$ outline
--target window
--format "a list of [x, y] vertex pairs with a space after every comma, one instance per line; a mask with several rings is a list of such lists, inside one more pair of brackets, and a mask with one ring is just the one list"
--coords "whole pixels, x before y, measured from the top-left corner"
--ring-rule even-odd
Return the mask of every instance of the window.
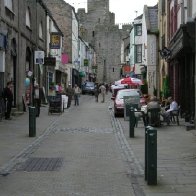
[[142, 61], [142, 45], [136, 45], [136, 63], [141, 63]]
[[95, 32], [93, 30], [92, 32], [92, 37], [96, 36], [95, 35]]
[[43, 38], [43, 27], [42, 22], [40, 22], [39, 27], [39, 38]]
[[136, 24], [135, 29], [136, 36], [141, 36], [142, 34], [142, 25], [137, 25]]
[[30, 28], [31, 26], [31, 22], [30, 11], [29, 6], [26, 11], [26, 26]]
[[13, 0], [4, 0], [5, 8], [6, 6], [9, 10], [13, 11]]

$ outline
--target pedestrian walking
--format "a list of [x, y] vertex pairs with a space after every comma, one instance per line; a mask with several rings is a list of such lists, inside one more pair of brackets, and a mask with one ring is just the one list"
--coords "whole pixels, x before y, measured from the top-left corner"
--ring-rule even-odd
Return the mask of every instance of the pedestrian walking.
[[75, 106], [78, 105], [79, 105], [79, 98], [81, 91], [79, 87], [78, 88], [77, 84], [75, 84], [74, 89], [74, 94]]
[[99, 86], [97, 82], [95, 85], [94, 96], [95, 94], [95, 101], [98, 102], [99, 90]]
[[102, 103], [106, 102], [105, 101], [106, 88], [103, 83], [99, 88], [100, 92], [102, 96]]
[[39, 117], [40, 113], [41, 102], [42, 102], [44, 96], [43, 89], [38, 86], [40, 85], [36, 83], [35, 85], [34, 92], [34, 102], [36, 109], [36, 117]]
[[2, 96], [4, 100], [5, 108], [5, 119], [7, 120], [11, 120], [11, 117], [10, 117], [12, 105], [13, 99], [13, 94], [12, 89], [13, 85], [12, 81], [8, 81], [10, 82], [7, 82], [7, 86], [3, 89], [3, 96]]
[[68, 97], [68, 102], [67, 107], [68, 109], [71, 105], [72, 98], [74, 93], [73, 88], [72, 89], [71, 84], [68, 84], [68, 88], [66, 90], [66, 94]]

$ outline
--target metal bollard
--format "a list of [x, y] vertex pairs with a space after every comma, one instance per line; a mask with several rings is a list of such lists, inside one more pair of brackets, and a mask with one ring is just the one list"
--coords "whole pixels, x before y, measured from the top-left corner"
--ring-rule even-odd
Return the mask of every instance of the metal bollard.
[[132, 107], [130, 108], [129, 123], [129, 134], [130, 138], [133, 138], [134, 136], [134, 131], [135, 121], [134, 108]]
[[36, 135], [36, 108], [34, 107], [29, 107], [29, 137], [35, 137]]
[[157, 130], [152, 127], [149, 127], [147, 130], [147, 184], [150, 185], [157, 185]]
[[147, 137], [148, 129], [153, 127], [149, 126], [146, 126], [145, 129], [145, 150], [144, 148], [145, 154], [145, 159], [144, 157], [145, 165], [145, 180], [147, 180]]

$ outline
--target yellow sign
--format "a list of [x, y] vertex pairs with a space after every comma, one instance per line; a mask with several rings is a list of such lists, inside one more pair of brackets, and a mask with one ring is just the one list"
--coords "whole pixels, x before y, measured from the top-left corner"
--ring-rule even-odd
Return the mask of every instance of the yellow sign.
[[57, 33], [52, 33], [51, 35], [51, 39], [50, 42], [51, 40], [50, 45], [50, 49], [60, 49], [60, 39], [61, 41], [60, 37], [61, 38], [59, 34]]

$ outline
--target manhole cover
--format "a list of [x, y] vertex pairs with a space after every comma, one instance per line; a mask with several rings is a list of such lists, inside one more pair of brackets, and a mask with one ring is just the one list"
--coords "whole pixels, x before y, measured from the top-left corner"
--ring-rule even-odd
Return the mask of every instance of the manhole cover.
[[63, 161], [63, 158], [29, 158], [22, 166], [17, 169], [17, 170], [22, 171], [32, 172], [33, 171], [55, 171], [59, 170], [62, 165]]

